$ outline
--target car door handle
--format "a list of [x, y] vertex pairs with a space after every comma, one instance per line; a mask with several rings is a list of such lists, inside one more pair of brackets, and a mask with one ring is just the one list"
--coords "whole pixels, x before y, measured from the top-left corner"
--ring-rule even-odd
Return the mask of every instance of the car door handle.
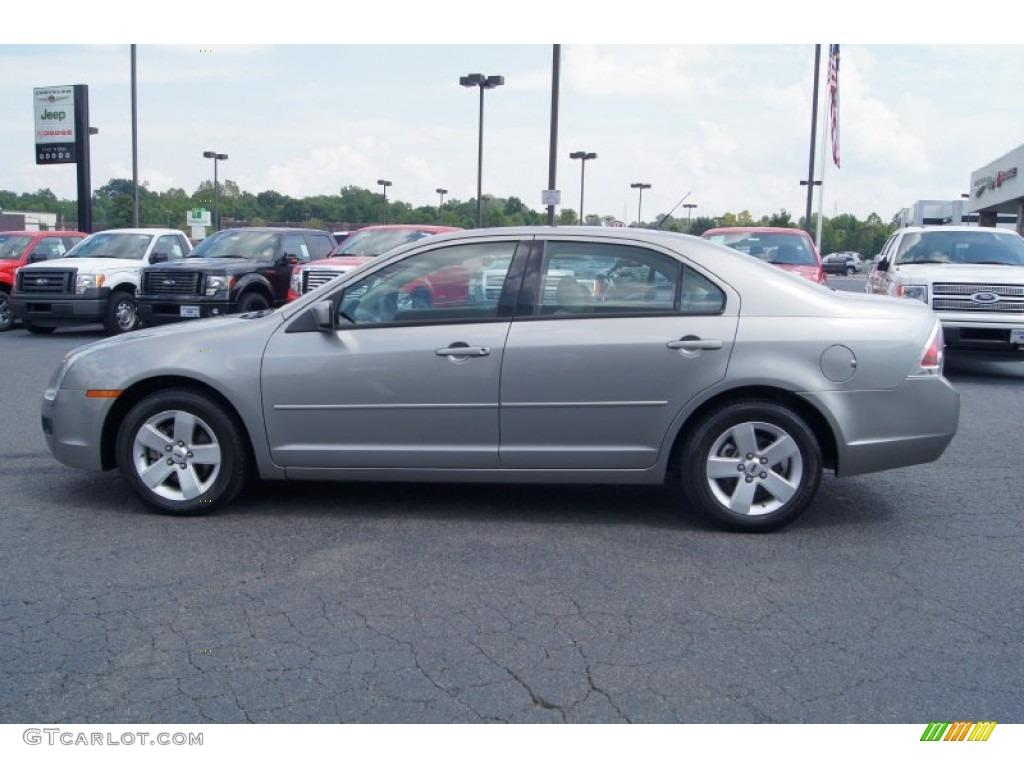
[[697, 337], [690, 336], [666, 343], [669, 349], [688, 351], [707, 350], [717, 350], [723, 348], [723, 341], [715, 339], [701, 339]]
[[450, 357], [480, 357], [489, 355], [491, 351], [489, 347], [479, 346], [481, 347], [474, 347], [456, 344], [449, 347], [435, 350], [435, 354], [439, 356]]

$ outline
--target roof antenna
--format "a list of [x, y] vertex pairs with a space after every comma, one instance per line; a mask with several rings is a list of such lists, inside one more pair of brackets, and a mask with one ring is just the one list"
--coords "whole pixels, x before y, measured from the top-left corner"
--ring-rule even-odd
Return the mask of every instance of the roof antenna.
[[654, 229], [660, 229], [662, 225], [671, 215], [674, 211], [678, 209], [687, 198], [692, 194], [692, 190], [686, 193], [683, 197], [669, 212], [662, 217], [654, 227]]

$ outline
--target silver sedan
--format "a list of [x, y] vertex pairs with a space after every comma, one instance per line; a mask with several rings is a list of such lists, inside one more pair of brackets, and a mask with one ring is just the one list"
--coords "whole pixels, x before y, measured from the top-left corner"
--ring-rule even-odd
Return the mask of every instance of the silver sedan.
[[420, 241], [375, 259], [282, 308], [141, 331], [74, 349], [55, 372], [42, 401], [42, 425], [50, 450], [64, 464], [94, 470], [119, 468], [131, 489], [158, 511], [181, 515], [203, 514], [233, 500], [253, 476], [272, 479], [621, 484], [677, 484], [680, 512], [697, 511], [734, 530], [767, 532], [793, 522], [813, 501], [824, 470], [847, 476], [934, 461], [944, 452], [958, 429], [959, 395], [944, 377], [942, 328], [926, 305], [885, 297], [833, 292], [726, 247], [688, 236], [641, 229], [536, 227], [464, 231]]

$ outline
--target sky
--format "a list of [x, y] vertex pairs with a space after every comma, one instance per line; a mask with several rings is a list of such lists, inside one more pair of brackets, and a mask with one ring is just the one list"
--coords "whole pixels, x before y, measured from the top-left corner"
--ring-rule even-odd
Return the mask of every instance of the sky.
[[[0, 33], [0, 189], [26, 193], [47, 187], [64, 200], [76, 198], [75, 165], [35, 165], [32, 88], [83, 83], [89, 85], [93, 189], [113, 178], [132, 178], [130, 43], [137, 44], [138, 179], [154, 192], [176, 187], [191, 193], [214, 173], [204, 149], [228, 154], [217, 173], [250, 193], [272, 190], [295, 197], [336, 193], [346, 185], [381, 191], [376, 180], [389, 179], [388, 198], [417, 206], [438, 204], [437, 188], [448, 189], [447, 200], [476, 198], [480, 90], [460, 87], [459, 77], [470, 73], [501, 74], [506, 84], [484, 93], [483, 193], [515, 198], [540, 212], [549, 174], [553, 43], [560, 44], [556, 187], [563, 207], [579, 210], [582, 168], [585, 172], [584, 212], [649, 221], [667, 212], [711, 216], [747, 210], [757, 218], [786, 209], [797, 220], [805, 211], [810, 152], [815, 43], [822, 41], [815, 179], [823, 179], [821, 209], [826, 216], [876, 213], [886, 221], [919, 199], [956, 199], [969, 188], [970, 173], [1024, 144], [1023, 45], [1013, 45], [1012, 5], [996, 3], [982, 15], [959, 3], [910, 4], [903, 11], [873, 0], [835, 4], [828, 19], [796, 24], [823, 4], [798, 2], [696, 11], [644, 0], [626, 6], [591, 4], [581, 22], [577, 5], [558, 11], [532, 0], [505, 7], [457, 2], [425, 5], [399, 2], [357, 10], [296, 1], [281, 18], [255, 17], [251, 2], [167, 7], [159, 20], [138, 19], [135, 4], [98, 1], [94, 16], [73, 31], [54, 22], [43, 25], [25, 3]], [[839, 169], [821, 150], [827, 118], [828, 41], [839, 42]], [[82, 6], [58, 0], [47, 8], [80, 16]], [[583, 150], [599, 156], [583, 165], [568, 154]], [[650, 184], [642, 196], [629, 185]], [[913, 30], [889, 40], [893, 30]]]

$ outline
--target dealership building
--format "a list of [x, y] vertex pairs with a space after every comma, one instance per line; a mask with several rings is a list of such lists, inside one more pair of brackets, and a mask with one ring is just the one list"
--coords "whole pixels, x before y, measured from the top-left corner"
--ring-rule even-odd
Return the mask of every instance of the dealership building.
[[983, 226], [994, 226], [1012, 217], [1019, 233], [1024, 234], [1024, 175], [1017, 170], [1024, 167], [1024, 144], [972, 173], [970, 180], [970, 191], [965, 207], [968, 212], [976, 214], [979, 224]]

